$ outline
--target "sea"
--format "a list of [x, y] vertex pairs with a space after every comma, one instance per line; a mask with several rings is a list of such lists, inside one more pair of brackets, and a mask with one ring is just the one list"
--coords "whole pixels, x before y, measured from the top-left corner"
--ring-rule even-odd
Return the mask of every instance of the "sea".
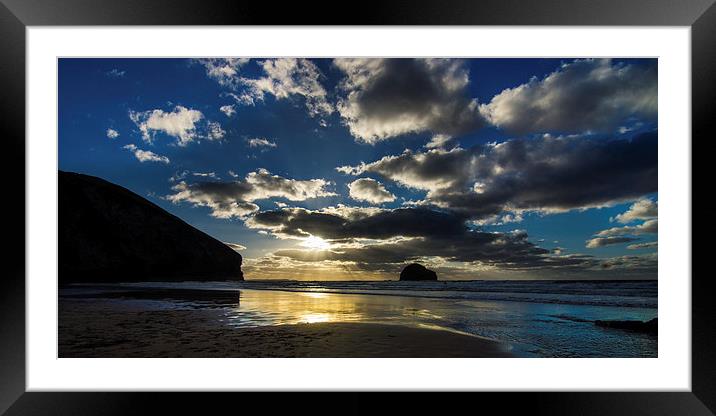
[[320, 322], [362, 322], [403, 325], [430, 328], [490, 338], [502, 342], [517, 357], [658, 357], [658, 337], [653, 335], [596, 326], [595, 320], [649, 320], [657, 317], [657, 280], [625, 281], [548, 281], [490, 281], [486, 280], [417, 282], [391, 281], [329, 281], [251, 280], [236, 282], [163, 282], [129, 283], [103, 287], [75, 286], [61, 290], [60, 294], [98, 292], [111, 290], [151, 288], [235, 291], [238, 299], [234, 304], [213, 304], [204, 297], [199, 301], [176, 299], [141, 301], [144, 308], [181, 309], [219, 308], [222, 322], [229, 327], [242, 327]]

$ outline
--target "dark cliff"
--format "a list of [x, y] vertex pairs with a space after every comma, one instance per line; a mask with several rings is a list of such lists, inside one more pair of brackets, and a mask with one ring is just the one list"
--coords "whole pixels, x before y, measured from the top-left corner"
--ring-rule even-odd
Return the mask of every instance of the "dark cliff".
[[58, 248], [59, 284], [90, 282], [96, 283], [119, 282], [205, 280], [243, 280], [241, 255], [223, 243], [196, 229], [153, 203], [122, 187], [96, 177], [81, 174], [58, 171]]

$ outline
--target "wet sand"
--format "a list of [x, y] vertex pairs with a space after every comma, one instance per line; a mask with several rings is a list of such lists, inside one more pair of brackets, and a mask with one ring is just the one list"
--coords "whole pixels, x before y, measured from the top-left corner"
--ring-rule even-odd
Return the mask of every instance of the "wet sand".
[[421, 358], [434, 357], [510, 357], [503, 345], [488, 339], [441, 330], [407, 326], [352, 322], [314, 323], [252, 327], [233, 327], [224, 322], [220, 313], [210, 308], [192, 309], [146, 309], [137, 304], [119, 302], [115, 299], [61, 299], [59, 307], [59, 337], [58, 354], [60, 358], [78, 357], [238, 357], [344, 357], [348, 358], [407, 357]]

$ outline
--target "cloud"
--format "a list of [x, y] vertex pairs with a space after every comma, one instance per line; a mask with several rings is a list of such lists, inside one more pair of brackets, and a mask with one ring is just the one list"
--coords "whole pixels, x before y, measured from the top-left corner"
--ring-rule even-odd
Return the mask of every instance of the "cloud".
[[636, 275], [641, 278], [645, 277], [656, 278], [658, 270], [658, 256], [656, 252], [651, 254], [636, 256], [623, 256], [604, 259], [601, 264], [602, 268], [607, 270], [618, 269], [620, 276]]
[[616, 63], [609, 59], [584, 59], [563, 65], [556, 71], [541, 79], [534, 77], [529, 82], [513, 88], [505, 89], [488, 103], [480, 106], [479, 112], [495, 126], [516, 134], [537, 133], [555, 131], [560, 132], [613, 131], [623, 122], [632, 117], [653, 120], [657, 114], [657, 64], [641, 65]]
[[[618, 227], [613, 227], [596, 233], [596, 238], [587, 241], [587, 248], [593, 248], [613, 244], [635, 241], [639, 239], [630, 236], [636, 236], [648, 234], [658, 234], [658, 207], [656, 202], [646, 198], [642, 198], [631, 205], [627, 211], [609, 220], [623, 223], [630, 223], [639, 220], [644, 220], [641, 224]], [[656, 242], [647, 242], [627, 246], [628, 249], [640, 249], [656, 247]]]
[[[467, 221], [459, 215], [421, 207], [392, 209], [351, 207], [341, 205], [317, 210], [298, 208], [288, 208], [259, 212], [243, 220], [246, 226], [282, 239], [291, 239], [299, 241], [298, 247], [280, 249], [260, 259], [270, 269], [302, 270], [310, 275], [310, 271], [332, 272], [333, 279], [340, 274], [354, 277], [368, 271], [373, 276], [395, 275], [405, 263], [417, 261], [462, 278], [478, 278], [486, 273], [493, 275], [556, 278], [572, 278], [579, 276], [603, 277], [604, 270], [618, 270], [621, 278], [635, 277], [640, 278], [655, 276], [657, 263], [656, 256], [627, 256], [603, 259], [579, 253], [566, 254], [564, 249], [545, 249], [531, 242], [526, 231], [486, 232], [469, 227]], [[322, 241], [322, 247], [303, 248], [304, 241]]]
[[250, 58], [208, 58], [204, 59], [198, 59], [195, 61], [204, 66], [206, 73], [209, 78], [213, 79], [223, 86], [233, 86], [236, 84], [240, 69], [250, 61]]
[[192, 175], [196, 177], [202, 177], [206, 178], [219, 179], [215, 172], [193, 172]]
[[409, 133], [430, 132], [437, 134], [458, 135], [481, 127], [485, 123], [478, 110], [477, 101], [468, 97], [469, 72], [462, 60], [446, 59], [393, 59], [353, 58], [334, 60], [334, 65], [346, 75], [340, 86], [343, 96], [336, 107], [354, 137], [359, 141], [372, 143]]
[[229, 117], [233, 116], [236, 112], [235, 107], [234, 105], [223, 105], [225, 106], [221, 106], [219, 110], [223, 113], [228, 117]]
[[160, 109], [149, 110], [143, 112], [129, 111], [129, 116], [142, 133], [142, 139], [148, 143], [153, 143], [156, 133], [160, 132], [177, 139], [176, 144], [183, 147], [196, 140], [203, 139], [214, 141], [220, 140], [225, 137], [226, 133], [218, 122], [207, 120], [202, 123], [204, 116], [199, 110], [189, 109], [178, 104], [172, 112], [166, 112]]
[[[493, 225], [497, 226], [512, 223], [519, 223], [523, 221], [524, 217], [520, 214], [511, 213], [507, 213], [502, 215], [493, 215], [483, 219], [475, 220], [470, 222], [478, 226], [482, 226]], [[544, 239], [541, 240], [544, 241]]]
[[393, 210], [385, 210], [376, 208], [364, 209], [343, 206], [338, 208], [331, 208], [318, 211], [313, 211], [301, 208], [288, 208], [272, 211], [263, 211], [248, 219], [245, 224], [251, 228], [270, 230], [276, 235], [282, 238], [293, 238], [315, 236], [330, 240], [359, 238], [372, 239], [383, 239], [399, 236], [414, 237], [428, 235], [443, 235], [460, 233], [466, 228], [458, 216], [427, 209], [415, 208], [404, 208]]
[[248, 174], [245, 179], [228, 182], [200, 182], [191, 184], [181, 181], [171, 189], [175, 192], [165, 198], [174, 203], [187, 202], [195, 206], [210, 207], [212, 216], [220, 218], [244, 217], [259, 210], [254, 201], [277, 197], [295, 201], [300, 201], [319, 197], [334, 196], [335, 194], [326, 190], [328, 182], [322, 179], [301, 180], [289, 179], [274, 175], [263, 168]]
[[168, 157], [158, 155], [151, 151], [139, 149], [133, 144], [123, 146], [123, 148], [128, 150], [133, 153], [137, 160], [141, 162], [159, 162], [167, 164], [171, 162]]
[[106, 75], [107, 76], [111, 78], [122, 78], [125, 76], [126, 72], [127, 71], [117, 69], [115, 68], [105, 73]]
[[184, 171], [178, 171], [169, 178], [169, 182], [175, 182], [185, 178], [191, 173], [187, 170], [182, 170]]
[[246, 250], [247, 247], [240, 244], [227, 242], [224, 242], [224, 245], [225, 244], [237, 252], [240, 251]]
[[613, 227], [599, 232], [597, 236], [603, 237], [625, 235], [633, 235], [654, 234], [658, 234], [658, 222], [657, 218], [652, 220], [648, 220], [641, 224], [634, 226]]
[[361, 178], [348, 184], [349, 192], [350, 197], [355, 200], [368, 202], [378, 204], [386, 202], [391, 202], [396, 199], [395, 195], [386, 190], [384, 186], [379, 182], [373, 179], [367, 178]]
[[251, 139], [247, 139], [247, 142], [250, 148], [276, 148], [277, 144], [274, 142], [272, 142], [265, 138], [249, 138]]
[[208, 121], [207, 124], [206, 138], [209, 140], [220, 140], [225, 137], [226, 131], [222, 129], [221, 125], [217, 122], [212, 121]]
[[441, 148], [445, 146], [452, 138], [451, 136], [443, 134], [436, 134], [431, 139], [424, 147], [428, 149]]
[[616, 221], [623, 224], [628, 224], [628, 223], [640, 220], [646, 220], [653, 219], [658, 217], [658, 202], [645, 198], [637, 201], [625, 212], [610, 219], [610, 221]]
[[628, 245], [627, 248], [631, 250], [644, 249], [656, 248], [658, 246], [658, 242], [646, 242], [644, 243], [640, 243]]
[[191, 109], [181, 106], [176, 106], [173, 112], [165, 112], [160, 109], [151, 110], [143, 112], [130, 111], [129, 115], [131, 120], [135, 123], [140, 130], [145, 141], [149, 143], [153, 142], [154, 138], [155, 132], [162, 132], [177, 139], [178, 146], [185, 146], [197, 138], [196, 123], [205, 117], [200, 111]]
[[598, 248], [610, 245], [625, 243], [630, 242], [636, 241], [639, 239], [628, 237], [600, 237], [587, 240], [586, 245], [587, 248]]
[[106, 137], [110, 139], [115, 139], [120, 136], [119, 132], [117, 130], [110, 128], [109, 127], [106, 131]]
[[241, 77], [236, 80], [237, 84], [245, 88], [239, 95], [231, 94], [240, 104], [253, 104], [257, 101], [263, 101], [267, 94], [273, 96], [278, 100], [288, 99], [294, 96], [303, 97], [309, 116], [314, 117], [326, 117], [334, 111], [333, 105], [328, 101], [328, 94], [320, 82], [322, 75], [317, 66], [308, 59], [296, 58], [281, 58], [279, 59], [267, 59], [258, 63], [264, 73], [264, 77], [254, 78]]
[[278, 210], [261, 212], [247, 219], [244, 223], [250, 228], [269, 231], [276, 237], [301, 240], [318, 237], [327, 242], [330, 249], [320, 251], [299, 249], [284, 249], [276, 251], [273, 255], [305, 262], [348, 262], [360, 265], [362, 269], [394, 270], [396, 264], [427, 259], [444, 262], [460, 262], [469, 263], [473, 266], [480, 265], [498, 266], [506, 269], [524, 269], [564, 267], [594, 267], [596, 263], [590, 256], [554, 256], [550, 251], [539, 247], [529, 241], [527, 233], [520, 230], [504, 233], [480, 232], [466, 227], [464, 219], [456, 215], [423, 208], [377, 209], [362, 209], [342, 206], [335, 208], [313, 211], [301, 208], [286, 208]]
[[497, 144], [493, 143], [468, 149], [456, 148], [450, 150], [434, 149], [424, 152], [406, 151], [399, 155], [384, 157], [374, 162], [336, 168], [340, 172], [353, 175], [372, 173], [412, 189], [426, 191], [425, 203], [462, 214], [473, 219], [484, 219], [506, 211], [519, 214], [523, 211], [555, 212], [604, 206], [638, 198], [657, 191], [657, 133], [646, 133], [629, 140], [621, 139], [608, 140], [569, 136], [565, 137], [544, 136], [532, 139], [514, 139]]

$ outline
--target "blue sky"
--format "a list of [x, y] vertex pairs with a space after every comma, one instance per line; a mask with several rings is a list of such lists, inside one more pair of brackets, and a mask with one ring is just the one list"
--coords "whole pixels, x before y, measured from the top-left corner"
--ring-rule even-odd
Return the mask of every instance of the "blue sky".
[[98, 176], [132, 190], [221, 241], [236, 244], [245, 260], [246, 278], [355, 279], [395, 279], [403, 265], [416, 260], [438, 270], [442, 278], [656, 278], [657, 253], [656, 126], [656, 60], [494, 59], [445, 60], [317, 59], [59, 59], [59, 169]]

